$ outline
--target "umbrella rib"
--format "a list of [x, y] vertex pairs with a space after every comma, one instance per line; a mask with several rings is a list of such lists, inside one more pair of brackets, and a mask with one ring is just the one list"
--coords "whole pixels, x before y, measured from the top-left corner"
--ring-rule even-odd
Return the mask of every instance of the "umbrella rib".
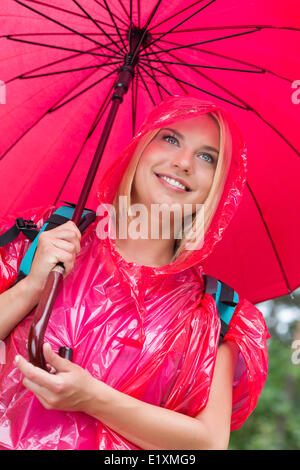
[[[42, 32], [44, 33], [20, 33], [9, 35], [10, 36], [35, 36], [47, 36], [45, 37], [52, 36], [69, 36], [73, 35], [73, 33], [63, 32], [56, 33], [50, 32], [46, 32], [48, 33]], [[91, 36], [98, 36], [102, 34], [101, 32], [94, 33], [90, 32], [89, 33], [85, 33], [83, 34], [88, 34]], [[6, 35], [0, 35], [0, 38], [4, 38], [8, 36]], [[119, 34], [115, 33], [111, 33], [109, 34], [117, 36]]]
[[[200, 49], [195, 47], [190, 48], [196, 51], [211, 55], [227, 59], [247, 66], [254, 67], [259, 67], [254, 64], [231, 57], [218, 53], [210, 51], [208, 51], [204, 49]], [[271, 70], [265, 68], [260, 70], [264, 71], [262, 72], [267, 72], [277, 77], [290, 82], [294, 81], [292, 80], [291, 80], [276, 73], [271, 71]], [[174, 45], [178, 45], [179, 44], [172, 41], [163, 40], [163, 42]], [[177, 60], [181, 60], [174, 54], [170, 54], [169, 52], [169, 55], [177, 59]], [[161, 47], [162, 51], [164, 50]]]
[[141, 25], [141, 7], [140, 0], [138, 0], [138, 26], [140, 29]]
[[89, 86], [80, 92], [78, 93], [68, 100], [64, 102], [58, 106], [54, 107], [52, 107], [48, 110], [48, 114], [49, 113], [53, 112], [59, 109], [63, 106], [67, 104], [76, 98], [90, 89], [102, 81], [107, 78], [111, 75], [116, 72], [117, 69], [115, 69], [111, 71], [103, 77], [102, 77], [94, 83]]
[[90, 127], [87, 135], [82, 145], [80, 150], [75, 158], [69, 171], [58, 193], [54, 202], [54, 205], [56, 205], [75, 167], [84, 148], [88, 140], [93, 133], [97, 127], [97, 126], [105, 112], [110, 102], [110, 100], [109, 100], [111, 92], [113, 89], [114, 84], [112, 84], [99, 110]]
[[162, 85], [161, 86], [161, 82], [160, 84], [157, 79], [150, 74], [146, 69], [145, 70], [143, 66], [140, 62], [139, 65], [150, 78], [155, 81], [156, 84], [160, 87], [170, 96], [172, 96], [170, 92]]
[[116, 23], [113, 15], [106, 0], [103, 0], [108, 11], [112, 21], [113, 21], [115, 27], [118, 35], [124, 47], [124, 50], [127, 51], [127, 49], [121, 34], [117, 24]]
[[[77, 0], [73, 0], [73, 1], [84, 13], [93, 23], [106, 37], [110, 39], [113, 43], [120, 51], [121, 52], [123, 52], [119, 45], [113, 41], [105, 30], [99, 25], [95, 21], [91, 15], [81, 6]], [[90, 40], [92, 39], [90, 38], [89, 38]]]
[[[270, 127], [271, 127], [274, 132], [281, 138], [285, 141], [288, 146], [298, 155], [296, 156], [300, 156], [300, 153], [287, 138], [276, 129], [271, 123], [266, 120], [261, 116], [260, 115], [257, 110], [243, 100], [221, 85], [217, 82], [198, 70], [195, 70], [196, 74], [197, 73], [214, 84], [244, 105], [244, 106], [238, 106], [243, 109], [250, 111], [251, 111], [258, 116], [257, 117]], [[237, 106], [239, 105], [237, 105], [228, 101], [228, 102]], [[163, 71], [159, 70], [161, 73], [165, 73]], [[178, 60], [182, 61], [183, 60], [178, 58]], [[205, 92], [206, 91], [200, 89], [200, 90]], [[148, 64], [144, 64], [148, 66], [150, 65]], [[176, 80], [181, 80], [177, 78], [176, 78]], [[195, 85], [190, 85], [193, 86]], [[219, 98], [222, 99], [224, 98]]]
[[3, 160], [6, 155], [8, 155], [9, 152], [28, 132], [32, 129], [47, 115], [48, 111], [47, 111], [39, 117], [34, 123], [23, 132], [23, 134], [18, 137], [5, 152], [1, 155], [0, 156], [0, 163], [2, 159]]
[[[20, 135], [17, 139], [1, 156], [0, 154], [0, 161], [4, 159], [4, 158], [15, 145], [32, 129], [48, 114], [49, 110], [48, 110], [42, 114], [31, 126], [24, 131], [22, 135]], [[64, 96], [68, 96], [67, 95], [70, 91], [64, 95]], [[91, 72], [94, 73], [96, 72]], [[92, 75], [91, 73], [90, 76]]]
[[121, 63], [122, 62], [120, 59], [119, 61], [106, 63], [97, 65], [94, 65], [83, 67], [72, 69], [59, 71], [55, 72], [51, 72], [43, 74], [36, 75], [26, 76], [21, 75], [17, 78], [21, 79], [25, 79], [38, 78], [48, 76], [55, 75], [72, 72], [84, 70], [94, 68], [100, 68], [105, 66], [109, 66]]
[[[149, 32], [153, 30], [153, 29], [170, 20], [177, 16], [181, 13], [191, 8], [197, 4], [205, 0], [197, 0], [197, 1], [172, 15], [169, 17], [165, 19], [148, 30]], [[152, 33], [155, 34], [162, 34], [160, 33]]]
[[[0, 156], [0, 161], [4, 159], [4, 158], [15, 145], [32, 129], [49, 113], [54, 111], [56, 109], [53, 109], [49, 108], [46, 112], [41, 115], [29, 128], [24, 131], [22, 135], [18, 137], [12, 145], [1, 155]], [[67, 92], [58, 100], [57, 100], [56, 104], [60, 102], [63, 99], [72, 91], [78, 86], [93, 75], [97, 71], [92, 71], [92, 73], [88, 76], [78, 82], [72, 89]]]
[[[162, 1], [163, 0], [158, 0], [149, 17], [143, 29], [143, 32], [139, 40], [135, 50], [133, 54], [132, 61], [133, 64], [138, 54], [143, 50], [145, 50], [145, 48], [140, 49], [141, 44], [142, 44], [147, 32], [149, 24], [150, 24], [156, 12]], [[149, 44], [150, 45], [149, 43], [147, 46], [147, 48]], [[216, 0], [211, 0], [214, 1]]]
[[[46, 3], [40, 1], [34, 0], [26, 0], [29, 1], [32, 3], [38, 4], [48, 7], [46, 8], [51, 8], [55, 10], [62, 11], [71, 15], [79, 17], [86, 20], [88, 19], [87, 17], [78, 13], [59, 7]], [[112, 27], [112, 25], [108, 23], [106, 23], [100, 20], [94, 20], [106, 26]]]
[[[199, 70], [195, 68], [194, 72], [208, 80], [219, 88], [227, 93], [244, 106], [243, 110], [244, 109], [249, 109], [249, 106], [242, 100], [234, 94], [218, 83]], [[182, 64], [183, 60], [173, 54], [169, 52], [168, 54], [172, 57], [174, 57], [179, 61], [180, 61]], [[156, 45], [156, 47], [161, 47], [157, 45]]]
[[[26, 73], [21, 75], [23, 76], [15, 77], [7, 81], [6, 83], [9, 83], [20, 77], [25, 78], [24, 75], [35, 72], [44, 68], [60, 63], [74, 58], [80, 56], [80, 54], [75, 54], [68, 57], [51, 62], [48, 63], [36, 68], [29, 71], [25, 72]], [[97, 47], [93, 48], [95, 49], [99, 48]], [[106, 63], [105, 63], [105, 65], [110, 65]], [[90, 49], [91, 51], [94, 49]], [[101, 66], [103, 65], [101, 64], [100, 64]]]
[[101, 44], [97, 41], [96, 41], [89, 37], [84, 35], [81, 33], [71, 28], [48, 16], [37, 10], [36, 10], [25, 4], [19, 0], [14, 0], [18, 3], [28, 9], [49, 20], [62, 27], [71, 31], [77, 35], [78, 35], [88, 40], [93, 42], [99, 46], [107, 49], [111, 52], [121, 55], [119, 52], [106, 46], [106, 45]]
[[[272, 124], [267, 121], [261, 116], [259, 114], [253, 107], [240, 98], [224, 87], [217, 82], [198, 70], [195, 70], [196, 74], [197, 73], [214, 84], [244, 105], [243, 109], [245, 109], [251, 111], [255, 114], [266, 124], [281, 137], [294, 152], [299, 156], [300, 156], [299, 152], [288, 139], [279, 132]], [[179, 58], [178, 58], [177, 59], [181, 61], [183, 60]], [[173, 53], [169, 55], [173, 56]], [[165, 72], [160, 71], [163, 73]]]
[[128, 19], [130, 19], [130, 17], [124, 5], [121, 0], [118, 0], [118, 1], [126, 15], [127, 15]]
[[130, 0], [130, 7], [129, 24], [129, 32], [128, 36], [129, 48], [131, 51], [131, 46], [132, 30], [132, 0]]
[[[179, 30], [174, 33], [185, 33], [189, 32], [208, 31], [217, 30], [234, 29], [251, 29], [255, 28], [264, 29], [283, 29], [295, 31], [300, 31], [300, 29], [296, 28], [284, 27], [279, 27], [268, 25], [259, 25], [255, 24], [257, 25], [238, 25], [232, 26], [216, 27], [194, 28], [183, 30]], [[152, 33], [152, 35], [163, 34], [168, 34], [168, 32], [155, 32], [157, 33]], [[173, 32], [174, 31], [169, 32], [172, 34]]]
[[[215, 97], [219, 99], [242, 109], [249, 109], [242, 106], [240, 105], [230, 101], [231, 100], [228, 100], [201, 88], [194, 85], [176, 77], [176, 81], [179, 81], [189, 86], [207, 94], [211, 96]], [[144, 63], [146, 66], [154, 69], [165, 75], [170, 76], [170, 75], [165, 72], [150, 65], [151, 64]]]
[[217, 0], [212, 0], [207, 4], [179, 23], [173, 27], [167, 32], [163, 34], [159, 37], [157, 38], [153, 41], [149, 43], [148, 43], [146, 47], [141, 49], [140, 52], [141, 52], [151, 45], [152, 45], [158, 41], [167, 34], [168, 34], [178, 27], [182, 24], [189, 20], [189, 19], [197, 14], [204, 9], [209, 6]]
[[192, 68], [196, 67], [197, 68], [206, 68], [219, 70], [234, 71], [238, 72], [255, 73], [264, 73], [264, 69], [257, 70], [253, 70], [237, 69], [225, 67], [211, 66], [204, 65], [198, 64], [192, 64], [176, 62], [169, 61], [157, 59], [145, 59], [154, 62], [158, 62], [162, 64], [178, 65]]
[[[126, 22], [114, 13], [115, 18], [116, 18], [122, 23], [125, 25], [126, 29], [122, 29], [125, 31], [127, 31], [127, 28], [128, 26]], [[100, 3], [99, 2], [98, 0], [94, 0], [96, 3], [104, 9], [106, 8]], [[111, 28], [112, 26], [112, 25], [104, 23], [102, 24], [109, 25]], [[118, 28], [121, 29], [123, 28]]]
[[296, 148], [275, 126], [261, 116], [256, 109], [249, 105], [248, 106], [249, 111], [252, 111], [257, 117], [271, 128], [287, 145], [296, 153], [299, 158], [300, 156], [300, 150], [299, 152]]
[[159, 95], [161, 100], [163, 100], [163, 98], [159, 85], [158, 87], [158, 82], [156, 78], [156, 76], [154, 70], [151, 70], [151, 74], [153, 75], [156, 85]]
[[[175, 50], [193, 47], [193, 46], [205, 44], [222, 40], [240, 36], [253, 33], [260, 31], [259, 27], [257, 29], [240, 33], [234, 34], [227, 36], [223, 36], [219, 38], [216, 38], [208, 40], [190, 44], [186, 45], [181, 45], [177, 47], [172, 48], [161, 51], [162, 52], [169, 52]], [[153, 43], [149, 43], [147, 47], [152, 44], [155, 42], [151, 42]], [[141, 58], [144, 55], [140, 55]], [[156, 39], [159, 40], [160, 38]]]
[[9, 40], [11, 40], [39, 46], [53, 48], [58, 50], [62, 50], [79, 53], [80, 54], [90, 54], [95, 56], [113, 58], [115, 57], [112, 55], [102, 54], [88, 51], [84, 51], [65, 47], [59, 46], [50, 45], [48, 44], [38, 43], [31, 41], [19, 39], [10, 35], [6, 36], [5, 37]]
[[[177, 81], [176, 78], [171, 70], [169, 70], [169, 69], [165, 64], [164, 62], [163, 64], [164, 68], [166, 69], [170, 76], [172, 76], [172, 78], [176, 81]], [[188, 94], [187, 90], [185, 88], [181, 82], [178, 82], [178, 84], [182, 90], [183, 90], [185, 94]], [[152, 50], [152, 47], [149, 48]]]
[[154, 106], [156, 106], [156, 104], [146, 83], [144, 80], [144, 79], [138, 68], [137, 67], [137, 72], [141, 79], [145, 87], [146, 91], [147, 91]]
[[[243, 109], [247, 109], [245, 110], [251, 111], [255, 114], [266, 124], [275, 132], [276, 132], [278, 136], [282, 138], [291, 149], [300, 157], [300, 153], [286, 137], [279, 132], [279, 130], [274, 127], [271, 123], [267, 121], [261, 116], [260, 115], [257, 110], [240, 98], [214, 80], [198, 70], [195, 70], [196, 74], [197, 73], [211, 82], [220, 88], [245, 106]], [[183, 60], [178, 58], [179, 61]]]
[[108, 98], [110, 98], [111, 93], [114, 87], [114, 83], [113, 82], [105, 98], [101, 107], [100, 108], [96, 118], [94, 121], [95, 122], [94, 127], [90, 132], [89, 131], [88, 137], [90, 137], [96, 128], [101, 119], [105, 112], [111, 100], [109, 99], [108, 101]]
[[273, 239], [270, 231], [264, 217], [262, 213], [262, 211], [254, 194], [252, 189], [251, 189], [248, 181], [246, 181], [246, 184], [254, 202], [264, 226], [268, 237], [270, 241], [278, 263], [283, 277], [289, 292], [290, 295], [292, 291], [285, 271], [282, 263], [277, 249], [275, 243]]

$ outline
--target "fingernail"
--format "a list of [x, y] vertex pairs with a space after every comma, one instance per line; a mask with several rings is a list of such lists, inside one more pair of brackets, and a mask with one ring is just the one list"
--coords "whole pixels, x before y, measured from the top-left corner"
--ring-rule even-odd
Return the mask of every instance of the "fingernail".
[[20, 359], [20, 357], [21, 356], [17, 355], [15, 357], [15, 363], [18, 364]]

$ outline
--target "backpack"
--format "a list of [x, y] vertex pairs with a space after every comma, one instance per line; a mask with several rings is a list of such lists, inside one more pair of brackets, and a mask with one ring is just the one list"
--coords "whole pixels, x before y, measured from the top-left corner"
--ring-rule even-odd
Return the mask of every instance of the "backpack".
[[209, 275], [203, 274], [204, 279], [205, 283], [205, 287], [204, 292], [210, 294], [215, 300], [221, 323], [221, 329], [219, 343], [219, 347], [222, 342], [226, 334], [229, 329], [229, 325], [232, 317], [234, 313], [236, 307], [239, 302], [239, 297], [238, 293], [224, 282], [217, 279]]
[[[36, 230], [37, 226], [30, 220], [25, 220], [22, 218], [17, 218], [13, 227], [0, 235], [0, 247], [2, 247], [9, 243], [18, 237], [19, 233], [22, 232], [26, 237], [32, 241], [20, 265], [18, 275], [16, 281], [11, 287], [15, 285], [29, 274], [31, 266], [38, 243], [39, 236], [43, 231], [47, 231], [65, 223], [69, 220], [71, 220], [77, 204], [63, 201], [69, 206], [61, 206], [54, 212], [51, 215], [40, 230]], [[96, 212], [89, 209], [84, 209], [78, 228], [82, 234], [88, 226], [96, 219]]]
[[[13, 227], [0, 235], [0, 248], [14, 240], [22, 232], [26, 237], [32, 241], [20, 265], [18, 275], [16, 280], [12, 287], [29, 274], [34, 255], [37, 247], [39, 234], [45, 231], [50, 230], [72, 219], [76, 204], [64, 201], [68, 205], [59, 207], [47, 220], [40, 230], [36, 230], [37, 226], [30, 220], [25, 220], [22, 218], [17, 218]], [[205, 288], [204, 292], [210, 294], [215, 300], [221, 323], [221, 329], [219, 343], [220, 346], [229, 328], [229, 324], [239, 300], [239, 296], [233, 289], [223, 282], [210, 275], [203, 274], [205, 284]], [[96, 212], [89, 209], [85, 209], [82, 214], [81, 221], [78, 227], [81, 233], [96, 219]]]

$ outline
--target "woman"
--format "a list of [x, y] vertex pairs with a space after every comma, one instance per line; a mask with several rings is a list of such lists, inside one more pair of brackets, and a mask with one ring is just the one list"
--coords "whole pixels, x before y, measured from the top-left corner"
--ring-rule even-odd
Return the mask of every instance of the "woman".
[[[135, 137], [101, 179], [98, 193], [100, 204], [97, 219], [82, 237], [72, 222], [53, 230], [42, 238], [29, 276], [11, 289], [6, 290], [16, 278], [18, 263], [27, 242], [20, 239], [0, 252], [2, 283], [0, 301], [2, 305], [2, 312], [1, 335], [6, 338], [6, 362], [1, 371], [2, 402], [0, 424], [0, 446], [7, 449], [227, 449], [230, 431], [240, 428], [255, 407], [266, 378], [268, 332], [262, 315], [249, 301], [240, 298], [223, 343], [218, 349], [220, 322], [214, 299], [204, 291], [202, 262], [211, 252], [229, 223], [240, 201], [245, 181], [246, 159], [243, 141], [234, 123], [220, 107], [189, 96], [174, 96], [160, 103], [148, 117]], [[26, 342], [33, 312], [27, 315], [37, 302], [48, 271], [58, 261], [64, 262], [67, 275], [56, 301], [45, 335], [44, 355], [52, 374], [34, 367], [27, 360]], [[163, 203], [167, 209], [177, 205], [170, 217], [170, 236], [166, 238], [161, 232], [163, 216], [154, 217], [160, 231], [158, 237], [148, 237], [152, 205]], [[30, 217], [41, 224], [56, 208], [31, 211]], [[73, 363], [59, 357], [55, 352], [63, 345], [74, 349]], [[137, 239], [138, 225], [143, 227], [145, 237]], [[9, 218], [0, 225], [6, 230], [14, 219]], [[137, 215], [134, 204], [140, 204], [145, 210]], [[110, 211], [110, 217], [102, 211], [104, 206]], [[182, 230], [187, 219], [187, 230]]]

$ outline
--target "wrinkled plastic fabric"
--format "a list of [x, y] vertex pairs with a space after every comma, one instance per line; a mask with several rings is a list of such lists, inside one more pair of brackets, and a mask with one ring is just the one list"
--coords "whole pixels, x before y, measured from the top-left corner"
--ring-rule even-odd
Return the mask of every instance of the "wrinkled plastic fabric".
[[[72, 347], [74, 354], [73, 362], [88, 370], [95, 378], [126, 394], [146, 402], [194, 417], [206, 406], [209, 396], [220, 335], [220, 321], [214, 300], [209, 294], [204, 294], [202, 262], [222, 238], [222, 234], [230, 222], [242, 197], [246, 174], [246, 153], [242, 138], [232, 120], [224, 113], [231, 130], [234, 142], [232, 163], [220, 203], [205, 238], [202, 248], [180, 255], [174, 262], [162, 267], [145, 266], [127, 261], [116, 251], [113, 236], [100, 241], [97, 232], [100, 215], [82, 236], [80, 251], [73, 270], [65, 279], [57, 298], [46, 330], [45, 339], [56, 352], [62, 346]], [[22, 375], [14, 363], [16, 353], [28, 358], [27, 347], [28, 334], [34, 310], [13, 331], [6, 340], [6, 364], [0, 365], [0, 449], [139, 449], [135, 445], [99, 421], [84, 413], [46, 410], [34, 395], [22, 385]], [[233, 401], [231, 430], [239, 429], [254, 409], [266, 379], [267, 371], [267, 341], [269, 334], [261, 312], [246, 299], [241, 297], [224, 340], [231, 340], [239, 347], [239, 357], [233, 383]], [[102, 177], [98, 195], [100, 203], [111, 203], [139, 139], [155, 128], [165, 126], [175, 121], [215, 110], [223, 111], [217, 106], [189, 97], [172, 97], [157, 106], [129, 145]], [[0, 250], [1, 293], [13, 284], [23, 255], [30, 242], [21, 234], [18, 239]], [[34, 220], [40, 227], [56, 207], [43, 207], [21, 214], [13, 214], [0, 222], [0, 233], [10, 228], [18, 215]]]

